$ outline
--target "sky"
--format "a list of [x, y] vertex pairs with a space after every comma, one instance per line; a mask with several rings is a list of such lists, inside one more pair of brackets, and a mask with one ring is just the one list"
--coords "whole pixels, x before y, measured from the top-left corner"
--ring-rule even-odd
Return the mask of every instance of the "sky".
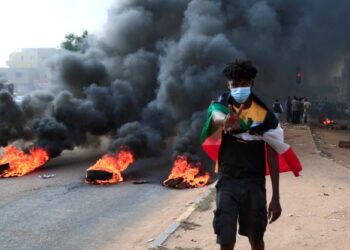
[[75, 0], [1, 0], [0, 19], [0, 67], [6, 67], [6, 61], [10, 53], [20, 50], [22, 48], [58, 48], [65, 35], [72, 32], [79, 35], [85, 30], [97, 34], [101, 31], [106, 21], [107, 16], [107, 12], [111, 4], [121, 0], [101, 0], [95, 1]]

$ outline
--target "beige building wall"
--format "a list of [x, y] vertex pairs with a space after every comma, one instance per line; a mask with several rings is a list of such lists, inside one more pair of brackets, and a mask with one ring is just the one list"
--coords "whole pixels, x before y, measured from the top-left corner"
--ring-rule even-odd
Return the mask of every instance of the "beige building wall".
[[0, 68], [0, 78], [7, 83], [13, 83], [15, 87], [15, 92], [19, 95], [23, 95], [31, 91], [36, 89], [40, 89], [44, 88], [48, 86], [48, 79], [47, 70], [45, 66], [45, 63], [47, 59], [55, 54], [59, 53], [59, 50], [52, 48], [26, 48], [19, 51], [13, 52], [9, 57], [7, 64], [10, 68]]
[[47, 59], [51, 56], [59, 52], [57, 51], [59, 50], [52, 48], [26, 48], [19, 51], [18, 51], [11, 53], [7, 62], [7, 65], [11, 68], [42, 68], [45, 61]]
[[14, 52], [10, 54], [9, 59], [7, 62], [7, 65], [11, 68], [33, 68], [37, 67], [37, 57], [35, 53], [32, 53], [35, 51], [21, 51], [19, 52]]

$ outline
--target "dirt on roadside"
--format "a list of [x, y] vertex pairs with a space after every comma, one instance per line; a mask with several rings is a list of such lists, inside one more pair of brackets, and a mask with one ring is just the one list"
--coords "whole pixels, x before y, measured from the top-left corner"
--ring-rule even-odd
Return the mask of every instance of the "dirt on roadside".
[[[350, 165], [349, 151], [334, 146], [340, 138], [344, 139], [348, 134], [337, 131], [310, 130], [308, 126], [299, 125], [295, 126], [285, 126], [285, 141], [291, 145], [299, 157], [303, 166], [303, 170], [300, 177], [296, 178], [290, 173], [280, 174], [280, 183], [281, 203], [283, 212], [279, 220], [269, 225], [265, 234], [266, 249], [278, 250], [313, 249], [321, 250], [350, 249], [350, 170], [346, 166]], [[219, 249], [212, 227], [213, 211], [216, 207], [212, 197], [210, 202], [204, 206], [208, 209], [196, 210], [186, 222], [187, 227], [180, 227], [165, 243], [160, 249], [179, 250], [199, 249], [206, 250]], [[250, 249], [247, 238], [238, 235], [235, 249]], [[269, 177], [267, 180], [268, 203], [271, 196], [271, 187]], [[320, 138], [320, 146], [314, 143], [314, 138]]]
[[338, 130], [316, 127], [311, 127], [312, 135], [314, 139], [317, 148], [320, 152], [320, 155], [328, 158], [335, 161], [341, 165], [345, 167], [350, 168], [350, 148], [343, 148], [339, 147], [339, 141], [350, 141], [350, 130]]

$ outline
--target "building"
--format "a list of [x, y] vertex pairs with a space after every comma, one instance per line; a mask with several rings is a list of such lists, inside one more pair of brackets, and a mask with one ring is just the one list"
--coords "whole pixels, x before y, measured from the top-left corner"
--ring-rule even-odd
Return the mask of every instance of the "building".
[[6, 84], [13, 83], [14, 85], [15, 93], [19, 95], [23, 95], [31, 91], [36, 89], [36, 84], [40, 78], [39, 75], [39, 70], [38, 70], [34, 68], [0, 68], [0, 79], [2, 79]]
[[11, 53], [7, 62], [8, 68], [0, 68], [0, 79], [6, 83], [13, 83], [15, 87], [15, 93], [18, 95], [24, 95], [29, 92], [33, 90], [40, 89], [48, 85], [48, 77], [46, 68], [45, 63], [47, 59], [56, 54], [59, 53], [59, 50], [54, 48], [25, 48], [20, 51], [18, 51]]
[[7, 62], [7, 65], [11, 68], [36, 68], [34, 69], [43, 68], [44, 66], [44, 62], [50, 57], [54, 54], [56, 54], [58, 50], [54, 48], [25, 48], [20, 51], [15, 52], [11, 53]]

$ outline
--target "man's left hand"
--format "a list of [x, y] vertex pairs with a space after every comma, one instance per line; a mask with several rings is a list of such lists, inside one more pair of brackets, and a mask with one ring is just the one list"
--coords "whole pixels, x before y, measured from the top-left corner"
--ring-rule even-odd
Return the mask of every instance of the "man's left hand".
[[279, 200], [273, 199], [272, 199], [269, 205], [268, 210], [268, 214], [269, 224], [270, 224], [275, 221], [280, 217], [282, 211], [281, 206]]

